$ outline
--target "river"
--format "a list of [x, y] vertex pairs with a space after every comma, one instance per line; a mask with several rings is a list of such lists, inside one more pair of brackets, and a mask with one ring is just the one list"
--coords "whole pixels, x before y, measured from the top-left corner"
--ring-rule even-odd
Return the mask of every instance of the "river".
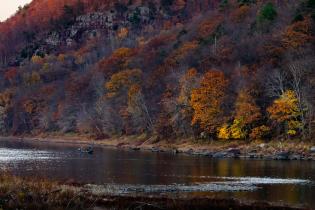
[[78, 145], [24, 141], [12, 139], [12, 140], [0, 140], [0, 171], [8, 171], [15, 175], [47, 178], [60, 181], [67, 181], [71, 180], [75, 182], [99, 184], [115, 184], [128, 187], [128, 189], [139, 190], [150, 193], [185, 193], [189, 195], [210, 195], [254, 201], [265, 201], [281, 203], [292, 205], [300, 205], [315, 208], [315, 161], [285, 161], [263, 160], [218, 159], [180, 154], [158, 153], [135, 151], [130, 151], [96, 147], [93, 155], [79, 153]]

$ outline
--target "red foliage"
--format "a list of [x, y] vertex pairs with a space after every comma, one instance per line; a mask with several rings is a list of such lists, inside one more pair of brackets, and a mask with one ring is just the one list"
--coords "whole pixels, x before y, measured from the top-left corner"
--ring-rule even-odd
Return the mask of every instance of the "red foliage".
[[18, 74], [18, 72], [16, 68], [12, 67], [13, 68], [9, 68], [6, 72], [5, 71], [4, 78], [10, 82], [11, 83], [15, 80]]

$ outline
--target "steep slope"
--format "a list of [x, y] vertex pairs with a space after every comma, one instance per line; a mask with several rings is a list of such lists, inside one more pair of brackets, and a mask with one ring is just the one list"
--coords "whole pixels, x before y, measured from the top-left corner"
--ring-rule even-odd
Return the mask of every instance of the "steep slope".
[[0, 25], [1, 78], [0, 111], [0, 126], [3, 133], [11, 134], [52, 132], [63, 133], [73, 132], [102, 138], [114, 135], [155, 134], [165, 138], [187, 137], [192, 136], [205, 138], [228, 139], [310, 137], [312, 128], [314, 96], [312, 90], [314, 83], [315, 58], [314, 53], [314, 22], [315, 0], [296, 1], [292, 0], [280, 1], [224, 0], [220, 1], [192, 0], [113, 1], [61, 0], [56, 1], [34, 0], [31, 4], [22, 9], [14, 16]]

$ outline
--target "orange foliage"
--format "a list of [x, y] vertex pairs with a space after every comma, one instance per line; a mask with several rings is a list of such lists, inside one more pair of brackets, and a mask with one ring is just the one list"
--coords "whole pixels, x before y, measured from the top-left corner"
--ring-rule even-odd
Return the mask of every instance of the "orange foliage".
[[221, 16], [214, 16], [216, 17], [212, 17], [212, 18], [201, 23], [199, 26], [198, 32], [200, 37], [202, 38], [206, 38], [214, 33], [215, 33], [218, 28], [222, 23], [223, 21], [223, 17]]
[[5, 107], [6, 107], [10, 106], [12, 98], [13, 98], [13, 91], [9, 90], [7, 90], [1, 93], [0, 94], [0, 106]]
[[235, 106], [236, 114], [235, 113], [235, 118], [241, 121], [245, 124], [243, 125], [249, 125], [257, 121], [261, 118], [261, 114], [260, 109], [255, 103], [255, 101], [253, 97], [251, 96], [249, 91], [247, 90], [241, 90], [238, 95]]
[[250, 134], [250, 138], [255, 140], [257, 139], [261, 139], [268, 135], [270, 132], [270, 128], [264, 125], [257, 127], [253, 129], [252, 130]]
[[12, 80], [13, 82], [16, 78], [18, 74], [17, 69], [15, 68], [9, 68], [6, 72], [5, 71], [4, 78], [12, 83]]
[[242, 5], [242, 6], [236, 9], [232, 12], [231, 17], [230, 19], [234, 21], [234, 22], [238, 22], [238, 23], [243, 21], [246, 17], [248, 14], [250, 10], [250, 7], [247, 5]]
[[136, 53], [134, 49], [126, 48], [117, 48], [119, 49], [115, 50], [109, 58], [105, 58], [101, 60], [98, 64], [99, 68], [104, 72], [108, 73], [116, 69], [120, 70], [128, 67], [129, 59], [130, 58]]
[[120, 28], [117, 33], [117, 37], [120, 39], [123, 39], [127, 37], [129, 32], [128, 28], [122, 27], [124, 28]]
[[288, 49], [289, 48], [298, 48], [313, 40], [314, 38], [311, 33], [312, 31], [312, 26], [311, 19], [309, 18], [304, 19], [306, 20], [296, 22], [291, 25], [287, 27], [283, 35], [282, 41], [284, 48]]
[[193, 90], [191, 96], [191, 104], [194, 111], [192, 122], [192, 124], [199, 124], [201, 128], [210, 134], [214, 134], [219, 126], [222, 124], [222, 118], [223, 113], [221, 109], [222, 104], [225, 96], [225, 91], [227, 87], [228, 82], [223, 73], [219, 71], [215, 70], [208, 70], [203, 77], [200, 84], [200, 87]]

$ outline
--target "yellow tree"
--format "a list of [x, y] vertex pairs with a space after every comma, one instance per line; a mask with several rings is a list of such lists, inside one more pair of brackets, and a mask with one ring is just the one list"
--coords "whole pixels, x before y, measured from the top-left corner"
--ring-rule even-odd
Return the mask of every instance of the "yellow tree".
[[223, 120], [223, 112], [221, 108], [223, 101], [225, 97], [225, 91], [227, 87], [228, 83], [227, 79], [225, 78], [224, 73], [216, 70], [208, 70], [203, 77], [200, 83], [200, 87], [193, 90], [191, 96], [191, 105], [194, 111], [192, 121], [192, 125], [199, 124], [202, 129], [209, 134], [212, 135], [216, 133], [218, 127], [222, 124]]
[[218, 129], [218, 138], [223, 140], [227, 140], [231, 138], [231, 131], [228, 124], [226, 123], [224, 123], [223, 126]]
[[292, 136], [296, 135], [297, 133], [301, 128], [302, 124], [299, 118], [301, 113], [300, 112], [298, 106], [298, 100], [294, 91], [290, 90], [286, 90], [278, 99], [276, 99], [273, 103], [267, 110], [270, 116], [270, 119], [276, 122], [278, 125], [282, 127], [287, 135]]

